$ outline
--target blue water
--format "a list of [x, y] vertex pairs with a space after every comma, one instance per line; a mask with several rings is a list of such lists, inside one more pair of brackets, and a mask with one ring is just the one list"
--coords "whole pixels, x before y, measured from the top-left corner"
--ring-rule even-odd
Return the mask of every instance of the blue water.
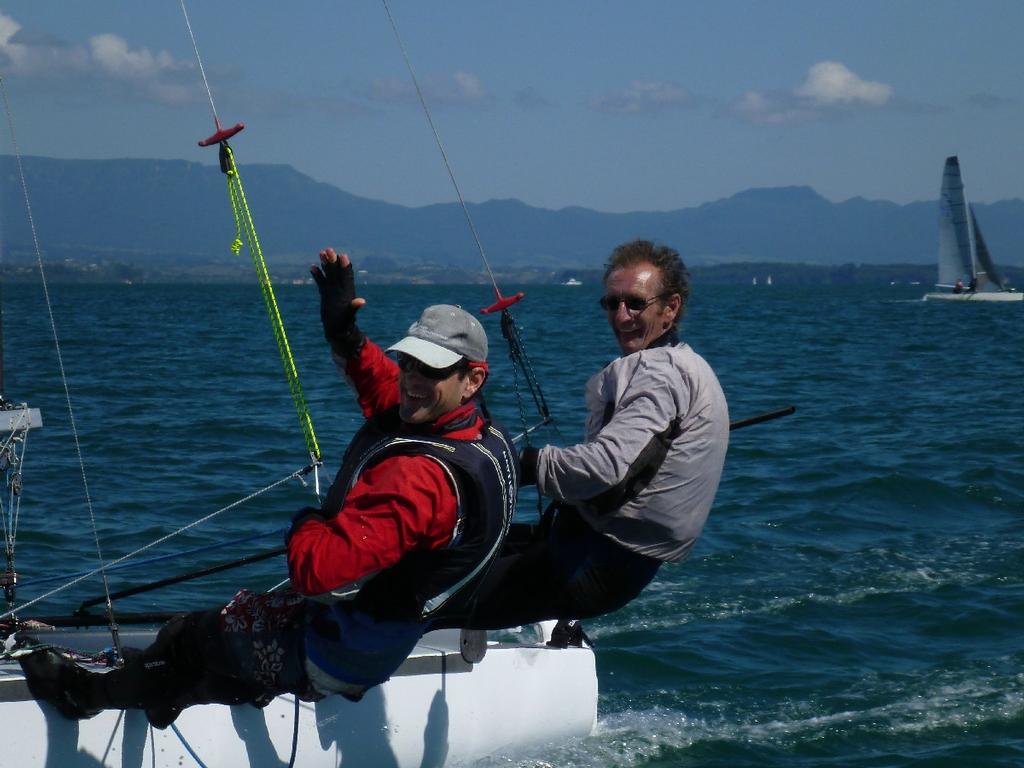
[[[921, 288], [845, 289], [696, 286], [683, 335], [717, 370], [736, 420], [793, 403], [796, 415], [734, 432], [722, 485], [705, 533], [688, 563], [665, 567], [640, 599], [616, 614], [586, 624], [596, 646], [600, 682], [599, 727], [591, 737], [544, 751], [518, 764], [526, 766], [1021, 766], [1024, 760], [1024, 305], [921, 303]], [[252, 286], [55, 285], [51, 290], [100, 546], [108, 561], [266, 486], [306, 463], [305, 449], [257, 288]], [[5, 295], [6, 394], [43, 409], [45, 428], [30, 435], [19, 531], [18, 561], [24, 600], [55, 586], [43, 578], [94, 568], [96, 547], [41, 290], [32, 284], [8, 286]], [[537, 439], [565, 443], [579, 438], [583, 422], [582, 386], [616, 352], [592, 287], [533, 287], [516, 315], [559, 428]], [[282, 286], [278, 295], [329, 473], [359, 422], [359, 413], [334, 372], [322, 341], [313, 286]], [[146, 553], [146, 558], [280, 529], [312, 493], [293, 481]], [[381, 341], [395, 340], [425, 304], [442, 301], [482, 307], [492, 298], [483, 287], [368, 287], [362, 325]], [[182, 609], [221, 602], [240, 585], [264, 590], [284, 577], [278, 559], [119, 603], [125, 611]], [[113, 589], [279, 545], [276, 535], [110, 575]], [[488, 387], [491, 409], [517, 429], [515, 392], [495, 321], [489, 320], [495, 366]], [[95, 578], [39, 604], [37, 613], [66, 611], [101, 591]]]

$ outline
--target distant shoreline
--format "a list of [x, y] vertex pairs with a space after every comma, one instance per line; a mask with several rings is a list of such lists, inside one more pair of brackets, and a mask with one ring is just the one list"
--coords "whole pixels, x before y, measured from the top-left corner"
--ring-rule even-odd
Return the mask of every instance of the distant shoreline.
[[[832, 265], [756, 262], [737, 262], [712, 265], [695, 265], [689, 268], [693, 281], [700, 284], [745, 285], [865, 285], [920, 284], [929, 288], [936, 278], [935, 264], [854, 264]], [[116, 283], [146, 284], [165, 283], [198, 284], [241, 284], [253, 281], [253, 270], [247, 259], [225, 264], [191, 264], [170, 268], [156, 268], [107, 260], [88, 263], [68, 261], [44, 265], [48, 281], [59, 283], [107, 284]], [[440, 284], [487, 284], [490, 280], [485, 273], [448, 266], [429, 265], [398, 271], [364, 271], [359, 278], [366, 284], [435, 285]], [[495, 273], [496, 280], [505, 285], [561, 285], [571, 279], [578, 280], [583, 286], [600, 284], [602, 270], [524, 268]], [[0, 280], [8, 284], [39, 282], [38, 266], [33, 263], [0, 263]], [[275, 285], [304, 284], [310, 281], [307, 268], [288, 265], [270, 268]], [[1019, 289], [1024, 287], [1024, 268], [1011, 266], [1003, 269], [1010, 283]]]

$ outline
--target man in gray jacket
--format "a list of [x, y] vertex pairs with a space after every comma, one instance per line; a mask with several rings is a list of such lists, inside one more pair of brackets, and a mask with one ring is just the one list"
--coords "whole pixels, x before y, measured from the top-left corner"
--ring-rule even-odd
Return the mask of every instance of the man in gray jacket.
[[716, 376], [706, 361], [678, 338], [677, 327], [689, 295], [689, 275], [676, 250], [639, 239], [616, 248], [606, 264], [602, 305], [623, 354], [590, 379], [585, 389], [588, 414], [584, 443], [566, 447], [526, 448], [521, 455], [522, 484], [536, 483], [540, 494], [555, 500], [537, 532], [508, 545], [478, 593], [471, 627], [495, 629], [550, 619], [582, 619], [615, 611], [639, 595], [663, 562], [677, 562], [687, 558], [708, 516], [719, 483], [728, 444], [729, 419], [726, 401]]

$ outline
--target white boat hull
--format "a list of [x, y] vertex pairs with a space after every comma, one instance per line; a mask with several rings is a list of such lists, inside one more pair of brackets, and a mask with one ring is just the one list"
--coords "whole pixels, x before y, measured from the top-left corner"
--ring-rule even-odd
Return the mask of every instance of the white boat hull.
[[335, 695], [314, 704], [301, 702], [296, 710], [294, 696], [280, 696], [262, 710], [251, 706], [201, 705], [184, 710], [171, 729], [153, 730], [141, 710], [105, 711], [86, 721], [68, 721], [49, 705], [31, 700], [17, 663], [0, 664], [0, 737], [5, 764], [22, 768], [175, 767], [202, 764], [211, 768], [244, 766], [280, 768], [288, 764], [298, 715], [297, 765], [306, 768], [349, 766], [418, 766], [465, 765], [486, 757], [499, 758], [590, 733], [596, 721], [597, 685], [594, 656], [589, 648], [554, 649], [539, 643], [489, 643], [483, 659], [471, 665], [461, 655], [457, 631], [429, 633], [396, 675], [355, 704]]
[[1013, 301], [1020, 301], [1024, 300], [1024, 293], [1013, 291], [994, 291], [990, 292], [984, 292], [972, 293], [968, 292], [960, 293], [926, 293], [923, 300], [930, 301], [996, 301], [1000, 302]]

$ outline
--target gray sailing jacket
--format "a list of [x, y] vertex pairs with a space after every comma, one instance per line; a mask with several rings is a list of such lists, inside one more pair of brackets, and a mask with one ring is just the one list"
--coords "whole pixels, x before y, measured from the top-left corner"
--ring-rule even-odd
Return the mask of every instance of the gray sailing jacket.
[[[538, 489], [546, 496], [574, 504], [586, 521], [595, 529], [633, 551], [665, 561], [685, 560], [704, 525], [717, 490], [728, 445], [729, 417], [726, 401], [716, 375], [704, 359], [684, 343], [644, 350], [616, 359], [588, 381], [586, 388], [587, 418], [585, 442], [569, 447], [548, 446], [540, 450], [537, 467]], [[638, 469], [638, 463], [649, 463], [654, 475], [637, 490], [625, 494], [615, 491]], [[668, 449], [658, 467], [659, 454], [652, 460], [651, 448], [660, 439]]]

